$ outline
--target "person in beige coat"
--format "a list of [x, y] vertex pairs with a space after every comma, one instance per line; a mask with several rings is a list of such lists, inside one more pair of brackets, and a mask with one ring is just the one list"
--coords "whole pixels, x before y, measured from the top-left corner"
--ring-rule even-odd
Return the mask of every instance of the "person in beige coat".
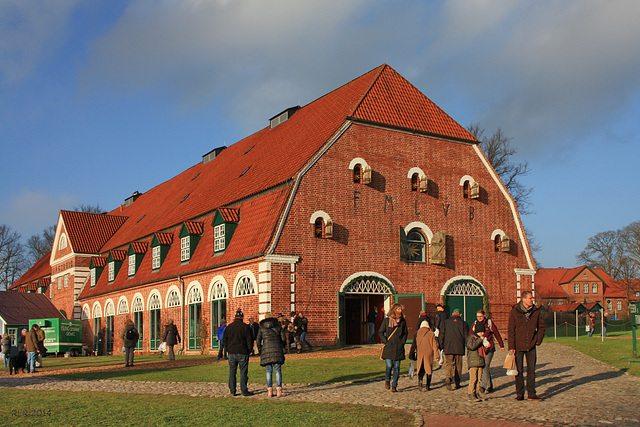
[[[418, 391], [429, 391], [432, 377], [432, 367], [433, 361], [438, 359], [438, 347], [434, 333], [430, 328], [428, 323], [425, 319], [421, 323], [419, 328], [414, 335], [414, 339], [409, 354], [410, 359], [416, 361], [416, 368], [418, 375]], [[426, 373], [426, 382], [423, 386], [423, 379]]]

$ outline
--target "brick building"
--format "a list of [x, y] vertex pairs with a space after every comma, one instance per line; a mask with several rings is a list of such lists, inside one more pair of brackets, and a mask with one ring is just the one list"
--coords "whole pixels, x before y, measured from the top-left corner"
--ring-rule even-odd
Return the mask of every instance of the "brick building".
[[575, 307], [582, 305], [586, 311], [592, 311], [593, 306], [598, 311], [600, 307], [611, 314], [612, 318], [624, 319], [628, 318], [628, 301], [634, 299], [635, 293], [632, 282], [630, 287], [622, 280], [615, 280], [603, 270], [586, 266], [570, 268], [540, 268], [535, 277], [536, 290], [541, 305], [549, 311], [575, 311]]
[[227, 148], [212, 150], [195, 166], [142, 194], [136, 192], [118, 209], [103, 215], [61, 211], [50, 261], [50, 296], [56, 306], [84, 322], [101, 352], [120, 347], [119, 334], [127, 317], [133, 318], [141, 332], [140, 350], [153, 351], [160, 342], [162, 325], [174, 318], [189, 351], [217, 347], [215, 331], [221, 319], [241, 308], [247, 316], [303, 311], [310, 321], [309, 339], [316, 344], [366, 343], [365, 316], [374, 304], [384, 313], [395, 300], [405, 304], [409, 327], [413, 330], [420, 310], [435, 311], [435, 303], [445, 303], [449, 310], [460, 307], [470, 321], [478, 308], [486, 307], [505, 328], [509, 309], [523, 291], [534, 287], [535, 264], [514, 201], [480, 149], [475, 138], [390, 67], [384, 64], [303, 107], [290, 108], [271, 118], [269, 126]]

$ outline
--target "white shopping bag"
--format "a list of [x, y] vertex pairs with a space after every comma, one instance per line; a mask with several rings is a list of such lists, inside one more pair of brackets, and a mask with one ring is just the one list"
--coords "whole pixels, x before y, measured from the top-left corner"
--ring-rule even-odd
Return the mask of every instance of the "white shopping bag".
[[408, 375], [411, 380], [414, 376], [414, 362], [412, 359], [410, 362], [408, 374]]
[[158, 351], [163, 352], [167, 351], [166, 350], [166, 344], [167, 346], [166, 342], [162, 342], [159, 346], [158, 349]]

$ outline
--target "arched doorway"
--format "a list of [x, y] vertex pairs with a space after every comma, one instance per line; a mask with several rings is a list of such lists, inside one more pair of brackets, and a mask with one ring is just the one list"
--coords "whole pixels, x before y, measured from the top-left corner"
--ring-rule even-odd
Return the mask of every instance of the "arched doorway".
[[[352, 345], [357, 344], [367, 344], [369, 333], [367, 321], [367, 315], [374, 306], [378, 309], [378, 315], [376, 323], [376, 332], [384, 316], [385, 304], [394, 293], [392, 285], [385, 278], [372, 276], [357, 276], [349, 281], [338, 294], [339, 310], [339, 340], [340, 344]], [[378, 341], [377, 334], [375, 334], [376, 343]]]
[[484, 308], [484, 301], [485, 293], [481, 285], [473, 279], [464, 278], [454, 281], [449, 285], [444, 294], [445, 304], [445, 309], [450, 315], [456, 308], [459, 309], [464, 320], [470, 325], [476, 320], [476, 311]]

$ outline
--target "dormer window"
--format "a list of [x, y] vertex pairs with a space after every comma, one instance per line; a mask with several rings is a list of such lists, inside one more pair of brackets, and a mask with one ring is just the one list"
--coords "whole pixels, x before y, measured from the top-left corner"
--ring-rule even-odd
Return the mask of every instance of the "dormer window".
[[112, 250], [109, 255], [106, 261], [108, 268], [108, 281], [113, 283], [123, 262], [127, 256], [127, 251], [123, 250]]
[[161, 266], [166, 256], [173, 241], [173, 234], [164, 232], [156, 232], [151, 243], [152, 251], [152, 270], [157, 271]]
[[136, 269], [136, 265], [135, 254], [131, 254], [133, 255], [129, 255], [128, 260], [128, 276], [130, 277], [135, 275]]
[[186, 262], [190, 260], [194, 253], [204, 229], [204, 222], [188, 221], [184, 221], [180, 234], [181, 262]]
[[135, 275], [139, 266], [140, 265], [148, 247], [148, 243], [144, 242], [131, 242], [128, 252], [128, 276], [131, 277]]
[[90, 265], [91, 283], [91, 287], [95, 286], [101, 274], [106, 263], [106, 257], [92, 257]]
[[110, 282], [114, 281], [115, 277], [115, 263], [116, 262], [112, 261], [108, 263], [108, 278], [109, 282]]
[[90, 272], [91, 277], [90, 281], [90, 285], [91, 287], [95, 287], [97, 278], [96, 275], [96, 269], [91, 267]]
[[212, 223], [214, 230], [214, 255], [223, 253], [228, 247], [234, 232], [238, 225], [240, 218], [240, 212], [238, 209], [230, 208], [219, 208], [214, 215]]
[[188, 235], [181, 238], [181, 261], [187, 261], [190, 259], [191, 255], [190, 235]]

